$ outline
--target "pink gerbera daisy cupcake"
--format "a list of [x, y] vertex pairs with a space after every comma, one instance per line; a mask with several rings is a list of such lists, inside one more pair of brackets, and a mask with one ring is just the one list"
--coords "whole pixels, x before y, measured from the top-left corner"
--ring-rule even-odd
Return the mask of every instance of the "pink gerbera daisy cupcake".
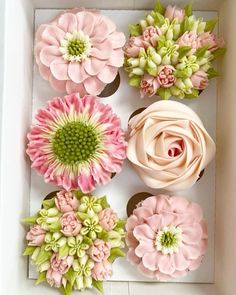
[[107, 84], [112, 82], [115, 78], [117, 74], [117, 68], [123, 65], [124, 56], [122, 48], [125, 43], [125, 37], [123, 33], [116, 31], [116, 26], [108, 17], [101, 15], [99, 11], [95, 10], [77, 9], [73, 9], [61, 13], [49, 23], [40, 25], [36, 33], [35, 57], [41, 75], [44, 79], [49, 81], [52, 87], [59, 91], [70, 93], [78, 92], [82, 95], [88, 94], [99, 95]]
[[39, 110], [36, 116], [37, 124], [33, 125], [28, 135], [29, 142], [27, 152], [32, 162], [32, 167], [36, 169], [39, 173], [44, 176], [45, 181], [55, 184], [67, 190], [74, 189], [79, 189], [85, 193], [90, 192], [99, 184], [105, 184], [110, 180], [113, 173], [119, 173], [121, 170], [121, 166], [126, 156], [126, 148], [125, 135], [121, 128], [121, 123], [119, 118], [113, 112], [110, 106], [100, 103], [96, 96], [85, 96], [81, 99], [79, 94], [72, 94], [61, 98], [58, 97], [48, 102], [48, 106], [44, 109]]
[[206, 251], [208, 238], [206, 221], [204, 220], [202, 210], [200, 206], [181, 197], [162, 195], [150, 197], [141, 202], [128, 219], [126, 225], [127, 234], [126, 238], [126, 242], [129, 249], [127, 254], [127, 258], [130, 263], [137, 266], [138, 270], [145, 276], [153, 278], [162, 281], [167, 281], [175, 278], [184, 276], [190, 271], [197, 269], [201, 263]]

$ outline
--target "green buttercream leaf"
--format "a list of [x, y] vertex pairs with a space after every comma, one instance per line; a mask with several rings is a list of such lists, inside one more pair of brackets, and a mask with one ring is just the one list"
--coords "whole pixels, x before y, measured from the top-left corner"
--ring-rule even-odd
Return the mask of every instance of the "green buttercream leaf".
[[41, 247], [40, 251], [35, 261], [35, 264], [38, 265], [39, 265], [47, 261], [51, 257], [52, 253], [51, 251], [45, 251], [44, 247]]
[[103, 208], [103, 209], [106, 208], [110, 207], [109, 202], [108, 204], [106, 196], [101, 197], [103, 198], [99, 198], [99, 201], [101, 205]]
[[35, 214], [35, 215], [22, 219], [22, 222], [28, 224], [33, 225], [31, 224], [36, 224], [37, 222], [36, 221], [38, 217], [38, 214]]
[[192, 2], [191, 2], [187, 4], [184, 9], [185, 11], [185, 15], [189, 17], [190, 16], [193, 14], [192, 11]]
[[103, 295], [104, 290], [103, 289], [103, 281], [97, 281], [94, 279], [93, 278], [92, 283], [93, 287], [97, 289], [101, 295], [102, 293]]
[[159, 49], [165, 46], [166, 38], [162, 35], [157, 38], [158, 44], [158, 49]]
[[36, 248], [35, 246], [27, 246], [24, 251], [23, 254], [23, 256], [31, 256]]
[[123, 228], [125, 226], [126, 222], [125, 220], [119, 219], [117, 223], [115, 228], [114, 229], [114, 230], [118, 230]]
[[195, 98], [199, 96], [199, 90], [196, 89], [192, 89], [192, 93], [188, 94], [185, 94], [185, 98], [186, 98], [190, 99]]
[[205, 31], [206, 32], [211, 32], [213, 31], [215, 27], [218, 22], [218, 19], [213, 19], [209, 20], [206, 22]]
[[47, 226], [47, 229], [51, 232], [56, 232], [60, 231], [61, 227], [61, 225], [60, 221], [56, 221], [58, 222], [55, 222]]
[[83, 243], [87, 244], [88, 245], [92, 245], [93, 242], [92, 239], [88, 238], [90, 237], [84, 236], [83, 239]]
[[190, 46], [181, 46], [178, 50], [179, 55], [179, 59], [184, 58], [182, 57], [186, 56], [186, 54], [193, 48]]
[[61, 287], [60, 290], [61, 290], [63, 295], [71, 295], [72, 289], [72, 285], [68, 282], [67, 281], [66, 287]]
[[176, 70], [174, 73], [175, 77], [179, 78], [183, 78], [184, 79], [189, 77], [188, 72], [189, 71], [185, 69], [183, 70]]
[[159, 88], [158, 92], [157, 92], [160, 97], [165, 100], [167, 100], [171, 97], [171, 93], [169, 89], [165, 88]]
[[130, 35], [133, 36], [138, 36], [142, 34], [142, 29], [140, 25], [138, 24], [130, 24], [128, 27]]
[[113, 263], [116, 258], [120, 257], [124, 257], [125, 255], [125, 253], [118, 247], [114, 248], [112, 248], [110, 252], [110, 256], [108, 257], [108, 261], [111, 263]]
[[194, 55], [199, 59], [203, 58], [205, 54], [209, 47], [208, 44], [207, 46], [203, 46], [203, 47], [197, 49]]
[[190, 31], [190, 25], [189, 20], [187, 16], [185, 16], [185, 17], [181, 24], [181, 30], [182, 34], [187, 31]]
[[129, 84], [130, 86], [139, 87], [140, 85], [141, 77], [137, 75], [133, 75], [133, 76], [129, 78]]
[[44, 200], [42, 204], [44, 209], [49, 209], [53, 207], [54, 207], [55, 203], [55, 198], [51, 198], [51, 199]]
[[154, 8], [154, 11], [159, 13], [163, 15], [164, 15], [165, 11], [165, 7], [162, 5], [160, 0], [157, 0], [156, 4]]
[[35, 284], [37, 285], [45, 281], [46, 279], [46, 273], [47, 273], [45, 270], [44, 272], [40, 272], [39, 271], [37, 280]]
[[208, 76], [209, 79], [213, 79], [212, 78], [220, 76], [220, 73], [216, 70], [214, 68], [210, 68], [207, 72]]
[[78, 191], [73, 191], [74, 195], [79, 199], [80, 199], [84, 196], [86, 195], [82, 192], [77, 190]]
[[100, 239], [105, 240], [103, 241], [108, 241], [109, 237], [108, 231], [107, 233], [105, 230], [101, 230], [103, 231], [99, 233], [97, 233], [97, 237]]
[[83, 220], [91, 218], [90, 217], [90, 215], [86, 213], [81, 212], [77, 212], [76, 214], [78, 218], [79, 217], [83, 222]]
[[158, 12], [152, 11], [151, 16], [152, 16], [154, 20], [154, 24], [159, 27], [160, 27], [165, 23], [165, 19], [163, 15], [162, 14]]
[[213, 58], [214, 59], [218, 58], [220, 56], [224, 55], [226, 52], [226, 48], [218, 48], [218, 49], [212, 52]]
[[72, 286], [73, 286], [75, 281], [77, 277], [77, 272], [74, 271], [72, 267], [68, 270], [68, 272], [64, 274], [64, 277], [69, 281]]
[[66, 243], [65, 245], [59, 248], [59, 258], [61, 259], [63, 257], [68, 256], [69, 252], [69, 248], [70, 249], [68, 245]]

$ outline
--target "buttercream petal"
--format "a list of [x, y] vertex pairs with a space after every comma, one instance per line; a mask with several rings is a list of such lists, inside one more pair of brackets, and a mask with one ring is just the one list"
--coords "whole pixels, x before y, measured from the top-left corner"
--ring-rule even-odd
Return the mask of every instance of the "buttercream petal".
[[149, 239], [153, 240], [155, 237], [155, 232], [146, 224], [143, 224], [136, 226], [133, 231], [133, 233], [136, 239], [140, 240], [138, 241], [142, 241], [148, 239]]
[[92, 77], [89, 77], [85, 80], [83, 82], [85, 88], [87, 92], [87, 93], [91, 94], [96, 95], [100, 94], [105, 87], [105, 84], [98, 79], [98, 78], [94, 76], [90, 76]]
[[158, 262], [161, 256], [163, 256], [159, 253], [161, 252], [156, 251], [152, 251], [154, 252], [144, 254], [143, 258], [142, 259], [143, 265], [148, 269], [152, 271], [156, 271], [158, 268]]
[[58, 80], [68, 80], [68, 62], [63, 59], [64, 58], [58, 57], [53, 60], [50, 65], [50, 69], [54, 77]]
[[121, 48], [125, 45], [126, 39], [124, 33], [120, 32], [113, 32], [113, 33], [109, 35], [109, 38], [112, 42], [113, 49], [116, 49]]
[[105, 60], [110, 58], [112, 55], [113, 50], [112, 47], [112, 43], [108, 39], [102, 42], [103, 43], [98, 43], [94, 44], [94, 45], [91, 51], [90, 55], [99, 59]]
[[131, 215], [127, 220], [126, 224], [125, 226], [127, 231], [132, 231], [139, 223], [138, 219], [136, 215]]
[[76, 14], [77, 20], [77, 28], [79, 32], [81, 30], [84, 34], [89, 36], [92, 34], [94, 27], [96, 19], [95, 20], [94, 14], [88, 11], [81, 11]]
[[162, 219], [162, 215], [158, 215], [156, 214], [152, 216], [147, 218], [146, 221], [146, 222], [151, 228], [154, 232], [156, 232], [162, 228], [163, 226]]
[[[156, 249], [154, 248], [154, 244], [153, 240], [149, 239], [146, 239], [141, 241], [140, 240], [139, 244], [135, 249], [135, 253], [138, 257], [142, 257], [146, 254], [145, 253], [151, 254], [152, 252], [156, 252]], [[146, 264], [145, 266], [147, 267]]]
[[53, 25], [47, 25], [42, 32], [41, 36], [41, 40], [45, 42], [50, 45], [53, 45], [60, 46], [60, 43], [63, 38], [64, 40], [65, 32], [58, 27]]
[[163, 273], [168, 275], [172, 274], [175, 270], [174, 262], [173, 261], [173, 257], [169, 255], [161, 255], [158, 260], [158, 265], [160, 272], [164, 272]]
[[68, 67], [68, 74], [71, 80], [76, 83], [80, 83], [84, 81], [88, 76], [84, 69], [84, 65], [78, 62], [71, 62]]
[[40, 60], [44, 65], [49, 67], [52, 61], [59, 56], [61, 56], [61, 54], [58, 48], [59, 47], [53, 46], [45, 46], [40, 52]]
[[99, 72], [98, 76], [99, 80], [103, 81], [102, 82], [107, 84], [112, 82], [115, 78], [117, 74], [117, 68], [110, 66], [106, 66]]
[[53, 75], [51, 74], [49, 78], [49, 81], [52, 87], [56, 90], [60, 92], [65, 92], [66, 85], [66, 81], [60, 80], [55, 79]]
[[183, 241], [187, 244], [198, 244], [200, 241], [202, 237], [202, 229], [200, 225], [196, 223], [190, 226], [186, 225], [184, 225], [180, 226], [180, 227], [182, 231], [182, 237]]
[[51, 74], [50, 68], [49, 68], [43, 64], [41, 62], [39, 65], [39, 69], [40, 75], [44, 78], [42, 79], [49, 80], [49, 78]]
[[77, 30], [77, 19], [75, 15], [76, 14], [71, 13], [67, 12], [69, 13], [65, 13], [60, 16], [59, 16], [57, 21], [58, 25], [64, 32], [68, 32], [72, 33]]
[[152, 278], [154, 277], [154, 272], [148, 269], [144, 266], [142, 261], [141, 261], [138, 266], [137, 268], [139, 272], [143, 274], [143, 275], [147, 277]]
[[122, 49], [115, 49], [117, 50], [113, 50], [112, 54], [109, 59], [107, 63], [107, 65], [110, 65], [116, 67], [122, 67], [124, 62], [124, 53]]
[[83, 83], [78, 84], [73, 82], [74, 81], [68, 80], [66, 83], [66, 90], [68, 94], [74, 93], [78, 92], [80, 95], [82, 97], [87, 94], [87, 92], [83, 84]]
[[102, 71], [106, 63], [106, 61], [105, 60], [101, 60], [94, 57], [92, 57], [85, 59], [84, 64], [84, 66], [85, 70], [88, 74], [93, 76], [98, 74], [101, 70]]
[[134, 249], [130, 248], [128, 252], [127, 253], [126, 257], [129, 262], [133, 265], [136, 265], [140, 263], [141, 262], [141, 258], [136, 255]]
[[182, 252], [180, 251], [177, 253], [172, 254], [172, 255], [174, 262], [175, 268], [179, 271], [183, 271], [187, 269], [190, 263], [190, 261], [185, 259], [185, 258]]

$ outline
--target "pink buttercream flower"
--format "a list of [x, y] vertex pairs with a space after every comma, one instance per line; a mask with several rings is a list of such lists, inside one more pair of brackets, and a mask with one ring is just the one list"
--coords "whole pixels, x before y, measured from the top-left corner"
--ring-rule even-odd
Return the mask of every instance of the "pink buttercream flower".
[[201, 90], [205, 89], [208, 85], [209, 81], [207, 73], [206, 73], [203, 71], [200, 70], [196, 72], [190, 77], [192, 78], [190, 78], [194, 88], [200, 90]]
[[166, 66], [161, 66], [158, 72], [158, 74], [157, 79], [160, 85], [165, 88], [169, 88], [169, 87], [173, 86], [176, 80], [176, 79], [173, 73], [174, 73], [175, 70], [173, 66], [169, 65], [164, 65]]
[[197, 32], [189, 31], [191, 32], [186, 32], [177, 40], [177, 44], [181, 47], [182, 46], [190, 46], [192, 49], [185, 55], [189, 56], [193, 55], [199, 47], [202, 47], [201, 43], [197, 34], [195, 33]]
[[170, 279], [186, 275], [188, 271], [196, 269], [200, 265], [207, 248], [207, 238], [208, 238], [206, 221], [203, 218], [202, 208], [197, 204], [180, 197], [170, 197], [166, 195], [160, 195], [147, 198], [142, 202], [141, 206], [135, 209], [132, 215], [128, 218], [126, 226], [127, 233], [126, 242], [129, 249], [127, 256], [128, 261], [137, 266], [139, 271], [146, 276], [155, 278], [162, 281], [166, 281]]
[[61, 231], [66, 237], [74, 236], [78, 235], [82, 226], [80, 221], [76, 218], [76, 216], [74, 212], [65, 212], [60, 219], [61, 225]]
[[143, 40], [149, 44], [149, 46], [152, 45], [150, 46], [156, 47], [158, 43], [157, 39], [162, 33], [161, 29], [157, 27], [151, 26], [147, 27], [144, 31], [142, 37], [143, 35]]
[[72, 211], [78, 208], [79, 202], [77, 198], [73, 194], [73, 192], [62, 191], [58, 192], [55, 198], [55, 202], [57, 209], [64, 213]]
[[111, 277], [112, 273], [112, 267], [111, 263], [106, 260], [104, 260], [101, 262], [95, 263], [93, 268], [92, 271], [92, 276], [95, 280], [102, 281], [108, 280]]
[[27, 153], [32, 161], [32, 167], [36, 169], [40, 174], [44, 176], [45, 181], [52, 183], [67, 190], [80, 188], [84, 193], [90, 192], [95, 188], [97, 184], [106, 184], [111, 178], [112, 173], [119, 173], [121, 170], [121, 166], [126, 156], [126, 148], [125, 135], [121, 128], [121, 124], [120, 120], [112, 111], [111, 106], [100, 103], [96, 96], [86, 96], [81, 99], [78, 93], [62, 97], [58, 97], [48, 102], [48, 106], [44, 109], [39, 110], [36, 116], [38, 123], [32, 126], [28, 136], [29, 141], [27, 151]]
[[108, 242], [104, 242], [104, 241], [100, 239], [96, 239], [93, 243], [93, 245], [89, 248], [88, 253], [91, 259], [96, 262], [100, 262], [107, 259], [110, 255], [110, 243]]
[[185, 11], [182, 9], [181, 9], [174, 5], [175, 6], [168, 5], [165, 12], [165, 18], [168, 18], [171, 22], [173, 19], [177, 19], [180, 22], [182, 22], [185, 16]]
[[118, 218], [116, 213], [110, 208], [106, 208], [100, 212], [98, 216], [99, 216], [99, 222], [102, 227], [107, 231], [110, 231], [115, 228], [116, 224]]
[[54, 253], [51, 258], [50, 263], [50, 267], [47, 271], [46, 278], [48, 283], [53, 287], [60, 288], [65, 282], [66, 281], [62, 274], [64, 274], [68, 271], [72, 264], [74, 259], [73, 256], [69, 256], [59, 259], [58, 254]]
[[140, 94], [142, 99], [145, 96], [151, 97], [151, 96], [155, 95], [157, 91], [160, 86], [160, 85], [157, 79], [154, 77], [147, 74], [145, 74], [142, 79], [140, 85]]
[[130, 37], [128, 41], [126, 43], [124, 47], [124, 52], [127, 57], [138, 57], [139, 55], [140, 49], [145, 47], [144, 41], [142, 37], [140, 36], [136, 37]]
[[42, 229], [40, 225], [34, 225], [29, 229], [31, 230], [27, 233], [26, 238], [29, 241], [28, 245], [31, 246], [41, 246], [43, 244], [46, 232], [44, 229]]
[[88, 94], [99, 95], [107, 83], [112, 82], [117, 74], [117, 67], [122, 67], [124, 58], [122, 48], [125, 43], [125, 37], [123, 33], [117, 32], [115, 24], [107, 17], [101, 14], [97, 11], [82, 9], [73, 9], [61, 13], [48, 24], [44, 24], [40, 25], [36, 33], [36, 38], [35, 55], [41, 76], [51, 84], [56, 90], [69, 93], [78, 92], [82, 95]]
[[217, 38], [217, 36], [213, 33], [207, 32], [203, 32], [205, 33], [200, 34], [198, 38], [198, 40], [201, 45], [201, 47], [206, 46], [208, 46], [208, 50], [212, 52], [219, 48], [224, 46], [224, 39], [222, 38]]

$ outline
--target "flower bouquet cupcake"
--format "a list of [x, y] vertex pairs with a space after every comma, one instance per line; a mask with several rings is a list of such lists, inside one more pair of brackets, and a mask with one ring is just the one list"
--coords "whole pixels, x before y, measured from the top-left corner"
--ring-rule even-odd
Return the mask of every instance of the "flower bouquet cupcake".
[[62, 12], [49, 23], [40, 25], [36, 32], [35, 49], [35, 55], [41, 76], [50, 83], [52, 87], [58, 91], [70, 93], [78, 92], [82, 95], [89, 94], [97, 95], [101, 93], [105, 86], [114, 80], [118, 72], [117, 68], [123, 66], [124, 56], [122, 48], [125, 43], [125, 37], [123, 33], [117, 32], [115, 24], [107, 17], [101, 14], [98, 10], [73, 9]]
[[210, 79], [219, 75], [213, 66], [213, 61], [225, 52], [224, 43], [223, 38], [218, 38], [213, 31], [218, 20], [210, 20], [206, 21], [193, 15], [191, 5], [187, 5], [184, 10], [177, 7], [168, 5], [166, 8], [158, 1], [153, 11], [147, 14], [145, 18], [140, 20], [138, 24], [129, 25], [130, 37], [124, 48], [125, 56], [125, 69], [129, 75], [129, 84], [139, 88], [141, 97], [157, 95], [163, 99], [168, 99], [172, 96], [179, 98], [194, 98], [199, 96], [200, 92], [207, 87]]
[[57, 97], [48, 102], [48, 106], [46, 108], [39, 110], [36, 116], [37, 123], [31, 127], [31, 131], [28, 134], [28, 145], [27, 152], [32, 162], [32, 166], [39, 174], [44, 176], [44, 180], [48, 183], [52, 183], [67, 190], [74, 189], [79, 189], [85, 193], [90, 192], [98, 185], [107, 183], [115, 173], [119, 173], [123, 162], [126, 157], [126, 146], [125, 135], [121, 128], [121, 123], [119, 118], [113, 112], [110, 106], [100, 103], [96, 96], [85, 96], [81, 98], [78, 93], [62, 97]]
[[127, 234], [126, 241], [128, 247], [127, 260], [132, 264], [136, 266], [139, 271], [145, 276], [161, 281], [168, 281], [172, 279], [184, 276], [190, 271], [197, 269], [200, 265], [205, 254], [207, 247], [208, 234], [206, 222], [203, 217], [203, 213], [201, 207], [197, 204], [180, 197], [164, 195], [159, 195], [150, 197], [141, 202], [128, 219], [126, 225]]
[[26, 236], [27, 244], [24, 255], [30, 256], [31, 262], [36, 268], [38, 277], [36, 284], [46, 281], [52, 287], [58, 288], [65, 295], [70, 295], [73, 290], [77, 290], [82, 291], [88, 288], [96, 288], [99, 292], [103, 293], [103, 282], [111, 277], [112, 273], [112, 264], [117, 257], [125, 256], [122, 250], [124, 246], [123, 239], [125, 235], [123, 228], [125, 222], [118, 218], [117, 214], [110, 208], [105, 197], [98, 197], [91, 195], [85, 195], [78, 191], [61, 191], [50, 195], [53, 197], [43, 201], [42, 209], [34, 215], [23, 220], [26, 223], [30, 225], [30, 229]]
[[181, 103], [169, 100], [169, 101], [162, 100], [152, 104], [141, 112], [130, 119], [129, 126], [127, 156], [133, 165], [138, 174], [147, 186], [157, 189], [165, 189], [171, 191], [185, 190], [193, 186], [198, 179], [202, 172], [215, 156], [215, 144], [203, 125], [200, 119], [195, 112], [185, 105]]

